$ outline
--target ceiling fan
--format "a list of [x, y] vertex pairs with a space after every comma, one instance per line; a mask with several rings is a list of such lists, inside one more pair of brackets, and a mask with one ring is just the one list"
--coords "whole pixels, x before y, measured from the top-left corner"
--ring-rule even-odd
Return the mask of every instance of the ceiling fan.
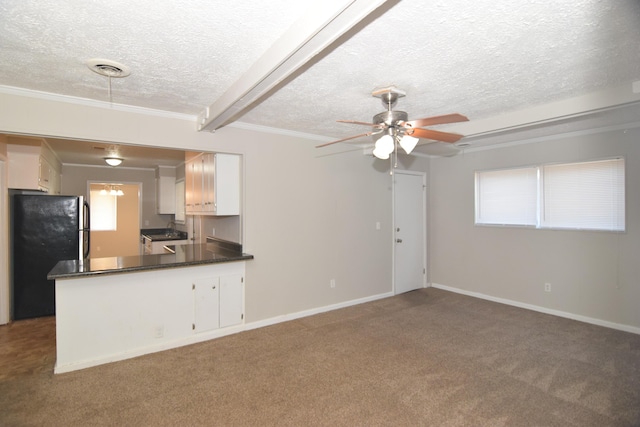
[[395, 149], [397, 155], [397, 145], [401, 146], [409, 155], [421, 138], [450, 143], [454, 143], [461, 139], [463, 135], [422, 128], [427, 126], [468, 121], [468, 118], [463, 115], [456, 113], [413, 120], [409, 120], [406, 112], [392, 110], [398, 99], [406, 95], [404, 91], [398, 89], [394, 86], [373, 90], [372, 96], [380, 98], [387, 111], [374, 115], [372, 123], [349, 120], [338, 120], [338, 122], [360, 125], [371, 126], [373, 131], [344, 138], [319, 145], [315, 148], [323, 147], [348, 140], [375, 135], [383, 135], [377, 139], [373, 153], [377, 157], [381, 159], [388, 159]]

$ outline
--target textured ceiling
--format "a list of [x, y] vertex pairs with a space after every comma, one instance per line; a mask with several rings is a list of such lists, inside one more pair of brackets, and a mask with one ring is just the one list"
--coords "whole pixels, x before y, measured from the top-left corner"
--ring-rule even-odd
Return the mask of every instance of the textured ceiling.
[[[501, 0], [452, 1], [390, 0], [274, 91], [271, 95], [239, 118], [240, 122], [334, 138], [365, 132], [361, 127], [336, 123], [337, 118], [367, 121], [384, 109], [377, 98], [370, 97], [373, 89], [394, 84], [408, 93], [396, 106], [414, 118], [457, 112], [475, 121], [640, 80], [640, 2], [636, 0], [511, 1]], [[112, 79], [112, 102], [197, 116], [222, 95], [296, 21], [311, 3], [297, 0], [275, 0], [260, 2], [253, 0], [172, 0], [105, 1], [1, 0], [0, 7], [0, 85], [108, 102], [106, 78], [90, 71], [83, 62], [91, 58], [107, 58], [130, 66], [132, 75], [123, 79]]]

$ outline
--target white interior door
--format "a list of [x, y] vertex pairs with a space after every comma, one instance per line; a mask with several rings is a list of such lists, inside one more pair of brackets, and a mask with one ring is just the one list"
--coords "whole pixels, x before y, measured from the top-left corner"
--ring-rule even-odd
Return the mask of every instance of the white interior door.
[[426, 274], [426, 174], [395, 171], [394, 176], [394, 285], [395, 294], [398, 294], [424, 287]]

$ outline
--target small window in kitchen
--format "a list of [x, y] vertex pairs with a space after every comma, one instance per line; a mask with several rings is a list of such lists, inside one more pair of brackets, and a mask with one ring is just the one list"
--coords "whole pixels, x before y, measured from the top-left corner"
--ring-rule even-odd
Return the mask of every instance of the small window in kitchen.
[[113, 191], [110, 185], [106, 184], [90, 184], [90, 222], [92, 231], [115, 231], [117, 228], [117, 190]]

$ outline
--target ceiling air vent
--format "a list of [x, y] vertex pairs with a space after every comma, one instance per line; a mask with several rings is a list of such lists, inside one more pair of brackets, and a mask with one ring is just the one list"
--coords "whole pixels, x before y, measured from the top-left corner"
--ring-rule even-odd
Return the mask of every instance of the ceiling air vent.
[[117, 62], [105, 59], [96, 59], [98, 58], [86, 61], [86, 65], [93, 71], [98, 74], [109, 77], [116, 78], [120, 78], [128, 76], [131, 74], [130, 68], [125, 65], [121, 64]]

